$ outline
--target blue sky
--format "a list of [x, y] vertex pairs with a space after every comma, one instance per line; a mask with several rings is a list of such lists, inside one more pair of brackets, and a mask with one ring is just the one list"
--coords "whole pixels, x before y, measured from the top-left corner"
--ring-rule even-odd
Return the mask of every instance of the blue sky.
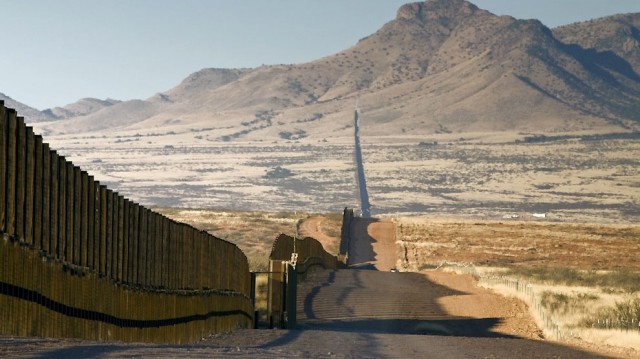
[[[391, 0], [92, 0], [0, 0], [0, 13], [2, 17], [2, 54], [0, 58], [0, 91], [18, 101], [39, 109], [66, 105], [84, 97], [126, 99], [144, 99], [173, 87], [191, 73], [206, 67], [232, 68], [255, 67], [263, 64], [302, 63], [335, 53], [354, 45], [359, 39], [369, 35], [394, 18], [398, 8], [409, 1]], [[521, 19], [537, 18], [550, 27], [625, 12], [640, 12], [640, 0], [477, 0], [471, 2], [498, 15], [510, 15]]]

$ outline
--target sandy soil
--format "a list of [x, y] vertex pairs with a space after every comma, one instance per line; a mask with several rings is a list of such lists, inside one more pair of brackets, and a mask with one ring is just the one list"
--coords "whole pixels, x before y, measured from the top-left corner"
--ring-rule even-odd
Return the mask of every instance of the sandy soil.
[[352, 225], [350, 237], [348, 263], [351, 267], [360, 268], [367, 268], [386, 271], [396, 267], [397, 255], [395, 239], [396, 233], [396, 228], [394, 223], [389, 221], [381, 221], [377, 219], [354, 218]]

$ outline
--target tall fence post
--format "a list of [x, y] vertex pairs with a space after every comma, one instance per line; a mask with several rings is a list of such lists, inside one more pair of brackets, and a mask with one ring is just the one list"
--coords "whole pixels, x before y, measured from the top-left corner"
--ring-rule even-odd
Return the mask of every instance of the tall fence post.
[[6, 204], [5, 219], [5, 233], [13, 236], [16, 232], [16, 198], [17, 152], [18, 122], [15, 110], [7, 109], [8, 116], [7, 121], [8, 133], [6, 155], [6, 195], [5, 200]]
[[35, 136], [31, 127], [25, 125], [25, 146], [26, 148], [24, 162], [25, 160], [24, 207], [24, 229], [23, 236], [24, 242], [30, 246], [34, 246], [34, 206], [35, 198], [34, 194], [35, 188], [35, 171], [36, 167], [35, 163], [36, 157], [35, 140]]
[[[4, 105], [4, 101], [0, 101], [0, 198], [4, 199], [0, 202], [0, 233], [6, 233], [6, 203], [7, 193], [6, 189], [7, 167], [8, 129], [8, 115]], [[0, 236], [0, 240], [2, 240], [2, 236]]]
[[297, 319], [296, 315], [297, 307], [296, 305], [297, 301], [297, 272], [295, 268], [291, 264], [287, 264], [287, 277], [286, 286], [287, 290], [286, 295], [286, 306], [287, 316], [286, 329], [295, 329], [297, 323]]
[[49, 205], [45, 206], [45, 210], [49, 215], [48, 219], [49, 229], [46, 240], [49, 242], [49, 253], [51, 257], [55, 257], [58, 252], [58, 241], [59, 212], [59, 206], [58, 202], [59, 198], [59, 178], [58, 165], [59, 161], [56, 151], [49, 149], [49, 174], [50, 179], [49, 198]]
[[26, 138], [27, 134], [27, 130], [22, 117], [16, 117], [17, 129], [17, 148], [16, 165], [15, 169], [16, 173], [16, 188], [15, 217], [16, 227], [15, 229], [16, 239], [23, 241], [25, 240], [25, 219], [26, 192], [27, 188], [26, 183], [27, 168], [26, 163], [27, 141]]
[[33, 221], [33, 226], [34, 244], [36, 249], [41, 250], [45, 253], [43, 236], [43, 232], [47, 229], [43, 225], [47, 217], [43, 216], [45, 200], [45, 155], [49, 155], [45, 151], [43, 144], [43, 139], [40, 135], [35, 136], [34, 151], [34, 180]]

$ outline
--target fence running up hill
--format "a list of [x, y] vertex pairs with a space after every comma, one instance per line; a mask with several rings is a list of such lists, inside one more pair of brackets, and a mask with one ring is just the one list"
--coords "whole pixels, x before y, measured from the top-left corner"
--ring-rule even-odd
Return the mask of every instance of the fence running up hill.
[[1, 102], [0, 118], [0, 334], [182, 343], [195, 341], [206, 335], [252, 325], [253, 308], [250, 299], [250, 275], [246, 257], [237, 246], [189, 226], [169, 219], [127, 199], [102, 185], [91, 176], [52, 150], [13, 109], [7, 109]]

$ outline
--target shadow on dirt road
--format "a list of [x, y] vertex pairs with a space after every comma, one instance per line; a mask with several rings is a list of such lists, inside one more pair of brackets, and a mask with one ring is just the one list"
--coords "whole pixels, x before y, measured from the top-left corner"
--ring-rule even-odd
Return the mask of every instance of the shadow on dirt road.
[[345, 270], [319, 272], [299, 287], [299, 328], [311, 330], [330, 330], [335, 331], [398, 334], [417, 334], [486, 337], [513, 337], [491, 330], [502, 320], [498, 318], [476, 318], [454, 317], [448, 314], [439, 303], [440, 298], [448, 296], [462, 296], [468, 294], [428, 281], [423, 275], [416, 273], [397, 273], [349, 269]]
[[350, 230], [350, 238], [348, 246], [348, 258], [347, 265], [352, 268], [363, 269], [370, 269], [387, 271], [395, 267], [397, 259], [395, 240], [396, 236], [396, 228], [394, 223], [389, 221], [383, 221], [373, 218], [354, 218]]

